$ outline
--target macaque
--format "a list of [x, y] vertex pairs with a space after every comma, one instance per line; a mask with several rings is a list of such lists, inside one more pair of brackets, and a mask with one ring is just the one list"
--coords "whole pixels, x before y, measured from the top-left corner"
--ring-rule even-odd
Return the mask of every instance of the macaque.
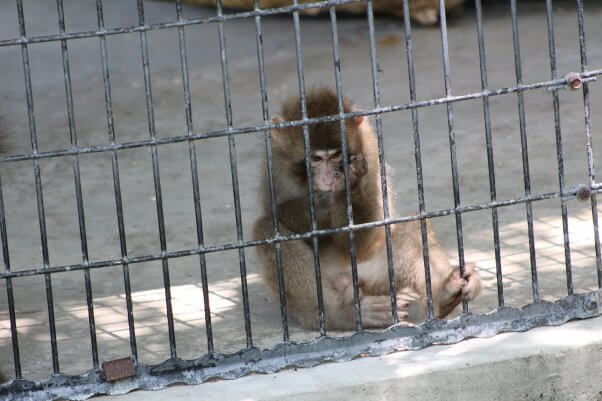
[[[302, 126], [271, 130], [275, 195], [278, 211], [280, 232], [283, 236], [311, 231], [303, 133]], [[312, 186], [315, 196], [315, 210], [318, 230], [347, 226], [345, 186], [342, 162], [341, 134], [339, 120], [309, 125], [311, 158]], [[377, 139], [367, 117], [345, 118], [349, 178], [354, 224], [383, 220], [383, 209]], [[382, 328], [392, 325], [392, 317], [384, 226], [354, 231], [362, 322], [364, 328]], [[425, 279], [420, 221], [392, 225], [391, 230], [398, 318], [401, 323], [412, 324], [425, 320], [427, 311]], [[348, 233], [318, 237], [326, 328], [333, 330], [346, 330], [355, 328], [355, 310]], [[307, 330], [319, 327], [315, 270], [311, 240], [284, 241], [281, 246], [286, 302], [290, 312]], [[445, 318], [463, 299], [472, 300], [480, 293], [482, 286], [478, 271], [472, 263], [466, 264], [462, 276], [458, 267], [450, 266], [447, 256], [437, 239], [431, 225], [427, 222], [430, 269], [434, 311], [437, 318]], [[337, 96], [332, 90], [324, 88], [310, 90], [306, 97], [307, 116], [311, 118], [339, 114]], [[271, 215], [271, 201], [266, 167], [260, 192], [263, 216], [254, 223], [253, 235], [256, 240], [271, 238], [274, 233]], [[257, 249], [261, 277], [272, 292], [278, 294], [278, 276], [273, 245], [261, 245]], [[293, 97], [284, 102], [281, 117], [275, 117], [274, 122], [302, 120], [299, 97]], [[393, 187], [388, 179], [389, 209], [391, 217], [395, 217]], [[344, 98], [344, 113], [354, 111], [353, 105]]]
[[[423, 25], [435, 25], [439, 19], [439, 0], [409, 0], [409, 5], [410, 15], [412, 19]], [[380, 14], [388, 14], [402, 16], [403, 12], [402, 4], [401, 0], [373, 0], [373, 12]], [[224, 8], [250, 10], [254, 10], [254, 5], [253, 0], [222, 0], [221, 4]], [[362, 2], [341, 4], [337, 6], [337, 11], [353, 14], [364, 14], [366, 11], [366, 5]], [[259, 0], [259, 5], [261, 9], [266, 9], [290, 6], [292, 4], [291, 0]], [[459, 13], [463, 7], [464, 0], [446, 0], [445, 5], [448, 12]], [[313, 16], [328, 12], [328, 7], [321, 8], [312, 8], [301, 10], [302, 14]], [[216, 0], [186, 0], [186, 2], [211, 6], [215, 6]], [[312, 2], [316, 0], [299, 0], [299, 4]]]

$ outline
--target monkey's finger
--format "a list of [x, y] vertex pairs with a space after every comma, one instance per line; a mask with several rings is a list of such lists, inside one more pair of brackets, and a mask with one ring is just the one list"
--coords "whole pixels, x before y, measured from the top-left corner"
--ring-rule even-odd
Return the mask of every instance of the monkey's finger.
[[[371, 311], [380, 312], [378, 313], [387, 311], [390, 312], [391, 308], [391, 304], [390, 299], [385, 301], [373, 302], [367, 305], [365, 309], [369, 312]], [[365, 308], [362, 308], [362, 314], [364, 309]]]
[[416, 325], [409, 319], [409, 314], [405, 313], [398, 313], [398, 325], [399, 325], [407, 326], [412, 327]]
[[391, 304], [390, 297], [386, 296], [366, 296], [361, 299], [362, 315], [366, 314], [375, 313], [379, 314], [386, 313], [390, 314], [391, 308]]
[[475, 263], [471, 263], [473, 262], [469, 263], [466, 263], [464, 267], [464, 273], [462, 277], [464, 278], [468, 278], [471, 275], [477, 272]]
[[[366, 313], [362, 312], [362, 323], [365, 328], [382, 328], [391, 326], [393, 323], [392, 316], [390, 308], [387, 310], [380, 311], [370, 310], [366, 311]], [[406, 321], [409, 317], [408, 313], [404, 312], [398, 312], [398, 317], [399, 321]]]
[[470, 301], [476, 298], [480, 293], [482, 289], [482, 283], [478, 274], [479, 273], [471, 275], [471, 276], [462, 289], [462, 298], [466, 300]]
[[398, 309], [402, 309], [409, 308], [411, 304], [410, 300], [402, 299], [397, 299], [397, 307]]
[[416, 301], [420, 299], [420, 297], [417, 293], [412, 290], [408, 288], [405, 288], [398, 292], [396, 296], [398, 300], [403, 300], [411, 303]]

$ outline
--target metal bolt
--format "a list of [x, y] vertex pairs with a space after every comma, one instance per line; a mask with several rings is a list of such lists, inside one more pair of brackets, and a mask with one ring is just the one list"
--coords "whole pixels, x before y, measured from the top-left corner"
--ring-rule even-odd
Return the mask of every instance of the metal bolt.
[[571, 74], [567, 74], [566, 78], [567, 80], [567, 84], [570, 89], [574, 91], [579, 90], [582, 86], [583, 82], [581, 77], [579, 74], [575, 73], [569, 73]]
[[582, 185], [577, 189], [576, 194], [576, 198], [580, 201], [586, 201], [590, 198], [591, 194], [589, 187]]

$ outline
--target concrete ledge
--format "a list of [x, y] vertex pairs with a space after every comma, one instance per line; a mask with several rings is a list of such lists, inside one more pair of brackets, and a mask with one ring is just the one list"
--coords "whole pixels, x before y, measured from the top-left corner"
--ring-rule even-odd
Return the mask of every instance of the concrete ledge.
[[[525, 333], [508, 333], [485, 339], [472, 339], [454, 345], [434, 346], [418, 351], [400, 352], [377, 358], [364, 358], [345, 363], [327, 363], [311, 369], [289, 370], [270, 375], [252, 375], [236, 380], [207, 383], [195, 386], [174, 386], [157, 392], [141, 391], [118, 397], [120, 401], [133, 400], [242, 400], [246, 401], [267, 400], [435, 400], [441, 399], [450, 400], [591, 400], [602, 401], [602, 317], [572, 322], [561, 326], [537, 328]], [[99, 397], [95, 400], [115, 401], [116, 397]]]

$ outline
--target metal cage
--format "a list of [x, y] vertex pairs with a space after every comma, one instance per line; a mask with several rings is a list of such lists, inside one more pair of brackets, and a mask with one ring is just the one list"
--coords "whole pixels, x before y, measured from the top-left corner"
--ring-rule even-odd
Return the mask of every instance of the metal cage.
[[[374, 108], [343, 113], [340, 55], [335, 7], [357, 0], [332, 0], [302, 4], [294, 0], [291, 6], [261, 10], [258, 0], [254, 0], [254, 10], [224, 14], [219, 0], [216, 15], [208, 18], [187, 19], [183, 16], [181, 0], [176, 0], [177, 19], [171, 22], [147, 24], [142, 0], [137, 0], [138, 25], [107, 29], [104, 24], [102, 0], [96, 0], [98, 30], [67, 33], [62, 0], [57, 0], [59, 33], [42, 36], [27, 36], [22, 0], [17, 0], [19, 37], [0, 41], [0, 47], [13, 46], [21, 48], [31, 143], [31, 153], [0, 156], [0, 164], [31, 160], [34, 174], [43, 265], [20, 270], [11, 270], [4, 204], [0, 185], [0, 227], [4, 264], [0, 277], [6, 284], [15, 380], [0, 386], [0, 396], [15, 399], [77, 398], [117, 392], [116, 384], [106, 381], [99, 362], [90, 270], [118, 266], [122, 268], [128, 316], [131, 358], [135, 366], [135, 376], [126, 384], [127, 389], [158, 389], [173, 383], [200, 383], [210, 378], [236, 378], [251, 372], [273, 372], [288, 366], [310, 367], [326, 360], [349, 360], [361, 354], [378, 355], [401, 349], [417, 349], [435, 343], [453, 343], [469, 337], [488, 336], [505, 331], [523, 331], [536, 326], [560, 324], [569, 320], [599, 316], [599, 291], [574, 295], [566, 201], [575, 198], [591, 202], [598, 287], [602, 287], [602, 273], [596, 196], [602, 189], [595, 176], [590, 117], [589, 83], [602, 73], [602, 69], [589, 69], [587, 60], [583, 0], [576, 1], [581, 71], [558, 72], [554, 38], [554, 17], [551, 0], [546, 0], [548, 30], [550, 79], [542, 82], [523, 83], [516, 0], [508, 1], [511, 10], [516, 86], [491, 89], [488, 83], [481, 0], [475, 0], [481, 87], [480, 93], [452, 94], [445, 4], [443, 0], [439, 4], [445, 97], [423, 100], [417, 98], [408, 0], [403, 0], [403, 20], [410, 91], [407, 103], [381, 107], [372, 0], [366, 0]], [[306, 164], [310, 163], [308, 123], [339, 121], [344, 138], [344, 117], [374, 116], [378, 143], [384, 214], [384, 220], [365, 224], [353, 224], [347, 158], [343, 157], [345, 169], [348, 227], [318, 231], [311, 187], [307, 198], [311, 206], [312, 231], [283, 237], [278, 229], [278, 206], [272, 201], [273, 238], [249, 242], [243, 236], [235, 143], [237, 135], [264, 131], [271, 193], [274, 199], [270, 129], [302, 125], [306, 149]], [[420, 220], [423, 245], [427, 243], [426, 218], [454, 215], [460, 268], [464, 266], [462, 214], [480, 210], [491, 210], [496, 268], [498, 309], [483, 315], [470, 313], [468, 304], [464, 301], [462, 317], [450, 321], [434, 319], [430, 282], [428, 246], [423, 246], [428, 299], [428, 320], [417, 327], [396, 326], [380, 332], [362, 331], [354, 237], [354, 230], [385, 226], [391, 290], [391, 304], [395, 305], [390, 224]], [[139, 32], [149, 132], [149, 139], [122, 143], [115, 138], [106, 36]], [[205, 138], [227, 137], [237, 232], [237, 242], [211, 246], [204, 245], [195, 144]], [[226, 129], [201, 133], [194, 130], [190, 99], [188, 61], [185, 28], [197, 24], [217, 24], [226, 116]], [[31, 44], [60, 41], [70, 134], [70, 148], [39, 152], [28, 48]], [[74, 265], [54, 266], [50, 264], [40, 160], [68, 156], [72, 159], [81, 245], [82, 263]], [[151, 254], [130, 255], [127, 248], [118, 159], [121, 150], [147, 147], [151, 151], [160, 249]], [[292, 13], [299, 89], [303, 113], [302, 121], [271, 123], [268, 107], [263, 45], [262, 16]], [[78, 147], [74, 116], [68, 47], [70, 39], [99, 38], [109, 142], [104, 146]], [[79, 158], [81, 154], [110, 154], [121, 251], [120, 259], [89, 262]], [[214, 350], [205, 255], [226, 250], [238, 250], [247, 347], [236, 354], [224, 355]], [[336, 89], [339, 101], [339, 115], [308, 119], [305, 104], [305, 84], [299, 12], [317, 7], [329, 8]], [[171, 358], [156, 366], [139, 363], [132, 305], [129, 268], [132, 264], [161, 260]], [[75, 376], [61, 374], [54, 313], [52, 276], [57, 273], [83, 271], [84, 275], [92, 359], [91, 371]], [[317, 237], [340, 232], [349, 233], [356, 311], [357, 334], [342, 338], [331, 338], [325, 330]], [[188, 142], [198, 246], [191, 249], [167, 250], [157, 147], [178, 142]], [[156, 138], [147, 31], [177, 28], [187, 130], [184, 135]], [[290, 341], [280, 246], [284, 241], [308, 239], [313, 245], [320, 315], [320, 338], [310, 343], [298, 344]], [[223, 23], [240, 18], [254, 18], [264, 124], [256, 126], [234, 127]], [[178, 358], [171, 300], [169, 261], [175, 257], [199, 256], [204, 299], [208, 353], [195, 361]], [[53, 374], [43, 382], [32, 382], [22, 375], [19, 340], [12, 282], [28, 276], [44, 276]], [[272, 349], [260, 350], [254, 346], [250, 315], [246, 271], [245, 250], [263, 244], [275, 244], [279, 277], [282, 326], [282, 343]], [[412, 120], [419, 214], [391, 219], [389, 213], [381, 114], [410, 109]], [[461, 202], [456, 155], [454, 116], [454, 102], [482, 98], [490, 193], [490, 202], [466, 205]], [[454, 208], [427, 212], [424, 195], [418, 109], [434, 105], [446, 105], [453, 186]], [[543, 88], [550, 89], [554, 110], [559, 189], [549, 193], [532, 193], [525, 119], [524, 92]], [[533, 302], [521, 309], [505, 306], [501, 265], [498, 208], [525, 204], [528, 231]], [[489, 98], [514, 93], [518, 99], [524, 195], [513, 199], [497, 199]], [[534, 239], [532, 203], [548, 199], [559, 199], [563, 226], [567, 297], [557, 302], [540, 300]], [[570, 189], [565, 185], [558, 90], [582, 90], [589, 181]], [[393, 307], [391, 324], [399, 322]], [[306, 172], [311, 180], [311, 167]]]

